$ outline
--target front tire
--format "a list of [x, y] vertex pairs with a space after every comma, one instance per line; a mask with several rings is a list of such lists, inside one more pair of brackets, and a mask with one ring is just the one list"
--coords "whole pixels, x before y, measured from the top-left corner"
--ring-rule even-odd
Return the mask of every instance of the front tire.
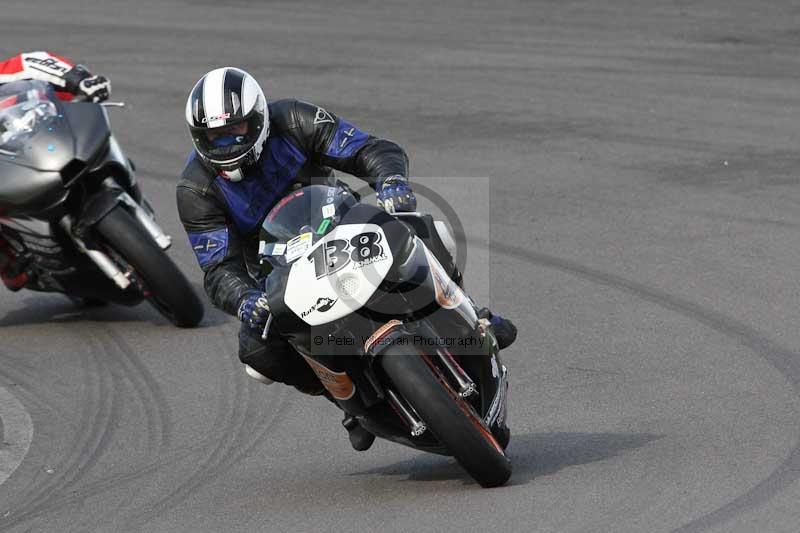
[[179, 327], [195, 327], [203, 317], [203, 305], [184, 275], [141, 225], [122, 206], [116, 206], [95, 225], [95, 229], [109, 247], [121, 256], [134, 269], [134, 274], [144, 285], [145, 296], [152, 305], [173, 324]]
[[436, 374], [429, 363], [412, 346], [395, 344], [387, 348], [382, 355], [381, 363], [384, 370], [398, 391], [414, 408], [437, 438], [476, 481], [484, 487], [502, 486], [511, 476], [512, 466], [501, 445], [468, 403], [458, 396], [446, 380]]

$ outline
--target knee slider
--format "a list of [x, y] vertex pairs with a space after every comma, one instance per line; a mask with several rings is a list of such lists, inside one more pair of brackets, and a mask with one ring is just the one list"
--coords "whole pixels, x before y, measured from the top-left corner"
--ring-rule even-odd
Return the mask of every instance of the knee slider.
[[266, 385], [274, 383], [275, 382], [257, 371], [249, 365], [245, 364], [245, 371], [248, 376]]

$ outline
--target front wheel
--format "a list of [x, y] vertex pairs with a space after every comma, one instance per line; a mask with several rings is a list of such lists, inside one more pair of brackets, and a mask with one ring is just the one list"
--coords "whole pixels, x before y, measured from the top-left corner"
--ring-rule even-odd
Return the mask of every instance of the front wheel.
[[178, 327], [192, 327], [197, 325], [203, 317], [203, 306], [189, 282], [175, 264], [155, 242], [147, 231], [122, 206], [117, 206], [102, 218], [94, 227], [108, 246], [132, 268], [146, 298], [161, 314]]
[[388, 347], [382, 355], [381, 363], [384, 370], [398, 391], [414, 408], [437, 438], [476, 481], [486, 488], [503, 485], [510, 477], [512, 470], [511, 464], [501, 445], [470, 405], [455, 392], [446, 380], [425, 360], [428, 356], [420, 354], [410, 346], [397, 344]]

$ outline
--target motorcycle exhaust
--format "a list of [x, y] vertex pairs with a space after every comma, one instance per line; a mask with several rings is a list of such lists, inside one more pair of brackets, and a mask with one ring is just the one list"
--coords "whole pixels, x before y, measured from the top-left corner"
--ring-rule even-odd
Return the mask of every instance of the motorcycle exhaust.
[[129, 287], [131, 283], [130, 279], [122, 272], [108, 255], [100, 251], [87, 248], [84, 242], [72, 232], [72, 221], [67, 215], [59, 221], [59, 225], [63, 228], [73, 241], [81, 252], [87, 255], [100, 269], [105, 274], [121, 289], [125, 289]]
[[425, 422], [421, 419], [414, 409], [409, 404], [390, 389], [386, 389], [389, 402], [392, 406], [411, 427], [411, 437], [420, 437], [427, 429]]

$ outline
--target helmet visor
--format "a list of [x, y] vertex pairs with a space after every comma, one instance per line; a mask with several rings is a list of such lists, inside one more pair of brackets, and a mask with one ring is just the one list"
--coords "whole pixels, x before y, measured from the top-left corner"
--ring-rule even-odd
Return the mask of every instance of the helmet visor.
[[194, 144], [198, 151], [212, 162], [222, 164], [230, 163], [241, 157], [251, 149], [258, 139], [264, 126], [263, 117], [260, 113], [254, 112], [242, 120], [216, 128], [190, 127]]

